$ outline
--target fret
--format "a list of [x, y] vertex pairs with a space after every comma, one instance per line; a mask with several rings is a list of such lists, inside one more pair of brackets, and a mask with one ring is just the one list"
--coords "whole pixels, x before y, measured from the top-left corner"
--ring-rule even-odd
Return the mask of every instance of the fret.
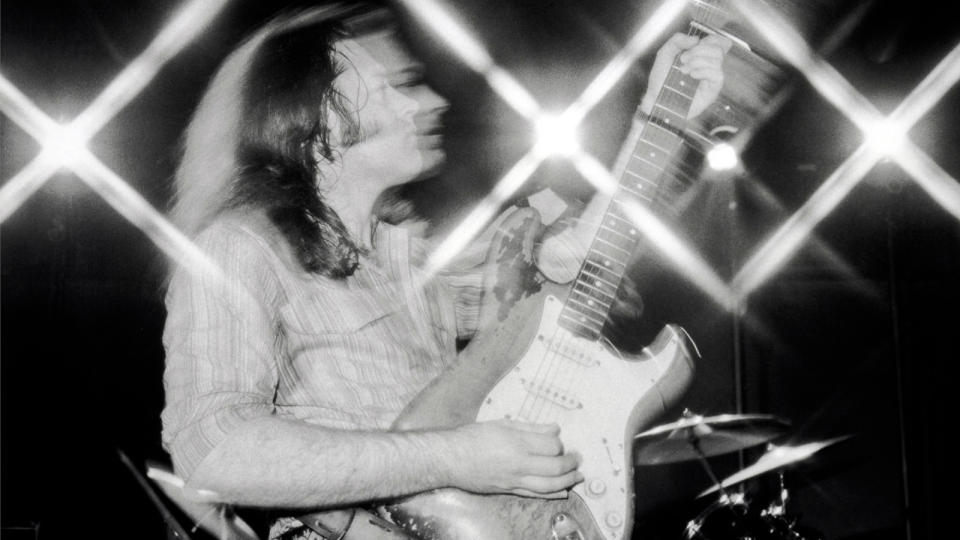
[[597, 237], [604, 240], [606, 242], [618, 246], [622, 249], [629, 251], [633, 248], [633, 243], [636, 237], [636, 229], [632, 229], [625, 234], [609, 227], [601, 227], [597, 232]]
[[616, 261], [626, 261], [630, 259], [630, 253], [611, 245], [604, 243], [599, 243], [595, 242], [590, 248], [589, 253], [608, 258], [608, 259]]
[[655, 128], [660, 131], [658, 132], [663, 134], [662, 137], [669, 137], [673, 139], [681, 139], [678, 135], [671, 130], [655, 122], [647, 122], [647, 126], [644, 130], [646, 133], [646, 129]]
[[561, 312], [560, 325], [575, 333], [595, 339], [599, 337], [630, 259], [639, 240], [639, 231], [627, 211], [628, 205], [640, 204], [655, 211], [677, 212], [672, 204], [687, 186], [686, 172], [676, 165], [675, 159], [684, 142], [683, 128], [698, 82], [680, 70], [679, 60], [675, 60], [653, 107], [652, 112], [641, 127], [638, 139], [628, 155], [627, 162], [619, 183]]
[[611, 208], [607, 212], [607, 218], [604, 222], [607, 226], [612, 228], [617, 227], [626, 227], [629, 231], [637, 227], [625, 216], [621, 216], [619, 212], [619, 207], [615, 208]]
[[[603, 245], [596, 247], [604, 249], [601, 253], [625, 262], [629, 260], [636, 243], [635, 239], [631, 238], [627, 238], [598, 235], [595, 240], [602, 241]], [[614, 250], [609, 249], [612, 246]]]
[[584, 303], [592, 307], [595, 306], [599, 306], [604, 309], [609, 309], [614, 300], [614, 296], [604, 294], [602, 299], [589, 294], [582, 290], [576, 289], [571, 291], [570, 299], [574, 300], [580, 303]]
[[662, 172], [665, 169], [659, 165], [651, 161], [645, 157], [641, 155], [637, 154], [633, 154], [633, 157], [639, 160], [644, 162]]
[[602, 266], [591, 261], [586, 261], [584, 264], [584, 271], [593, 273], [591, 275], [598, 275], [601, 277], [612, 283], [617, 283], [622, 275], [622, 270], [626, 267], [625, 263], [618, 263], [618, 269], [613, 269], [608, 266]]
[[615, 297], [615, 291], [611, 292], [594, 287], [579, 278], [574, 286], [574, 288], [580, 293], [602, 301], [607, 301], [606, 298], [609, 298], [609, 302], [611, 303]]
[[612, 289], [617, 289], [619, 285], [618, 283], [620, 276], [616, 276], [616, 280], [612, 281], [608, 279], [601, 275], [592, 273], [584, 269], [582, 272], [583, 274], [592, 278], [593, 279], [592, 283], [599, 288], [603, 286], [604, 284], [609, 286]]
[[[656, 187], [656, 182], [637, 172], [626, 169], [625, 173], [642, 181], [648, 185], [652, 187]], [[638, 189], [643, 190], [644, 188], [642, 184], [632, 184], [635, 185], [639, 185]]]
[[577, 320], [580, 324], [587, 323], [593, 323], [598, 324], [601, 326], [604, 324], [605, 314], [601, 313], [598, 317], [596, 310], [590, 309], [586, 309], [582, 310], [577, 306], [571, 303], [565, 305], [561, 315], [566, 315]]
[[[595, 308], [597, 302], [592, 300], [585, 303], [573, 298], [569, 298], [569, 302], [571, 302], [575, 305], [579, 306], [594, 313], [598, 315], [600, 320], [603, 320], [606, 316], [607, 312], [604, 310], [599, 310]], [[609, 308], [609, 306], [605, 306], [605, 307]]]
[[[587, 258], [583, 264], [589, 264], [606, 269], [621, 276], [626, 267], [626, 262], [610, 258], [611, 257], [604, 257], [600, 260], [593, 259], [589, 256], [594, 254], [592, 253], [587, 255]], [[616, 268], [612, 266], [616, 264]]]
[[635, 237], [629, 234], [625, 234], [613, 228], [607, 226], [603, 226], [598, 232], [599, 235], [604, 232], [608, 232], [613, 234], [620, 238], [625, 239], [629, 241], [633, 241]]
[[[596, 307], [597, 311], [603, 312], [605, 317], [606, 312], [609, 312], [613, 302], [613, 298], [609, 301], [603, 301], [581, 293], [578, 295], [572, 295], [568, 297], [568, 302], [575, 302], [583, 304], [588, 304]], [[575, 309], [565, 304], [564, 311], [568, 309]]]
[[666, 121], [674, 118], [681, 121], [684, 119], [682, 115], [664, 105], [660, 104], [655, 104], [653, 108], [658, 109], [665, 111], [671, 115], [671, 117], [667, 117]]
[[[607, 219], [605, 223], [598, 227], [595, 239], [602, 239], [607, 243], [616, 246], [621, 246], [624, 244], [618, 240], [622, 239], [630, 239], [636, 237], [636, 229], [631, 222], [625, 222], [621, 219], [619, 224], [611, 219]], [[629, 248], [629, 241], [625, 243]], [[612, 253], [604, 252], [609, 255], [613, 255]]]
[[[684, 98], [692, 101], [694, 96], [686, 93], [682, 89], [673, 87], [666, 83], [663, 87], [664, 90], [667, 90], [679, 95]], [[681, 85], [686, 89], [685, 83], [681, 80]]]
[[590, 290], [599, 291], [610, 296], [614, 296], [619, 285], [602, 280], [593, 278], [592, 276], [588, 276], [585, 272], [581, 272], [582, 277], [578, 279], [580, 284]]
[[669, 123], [664, 125], [651, 120], [643, 130], [640, 140], [656, 140], [660, 146], [668, 147], [668, 150], [674, 148], [677, 143], [681, 141], [681, 137], [678, 133], [672, 126], [668, 127]]
[[651, 203], [655, 201], [653, 197], [639, 191], [634, 190], [627, 187], [621, 187], [621, 190], [626, 192], [635, 197], [647, 203]]
[[614, 301], [616, 292], [609, 289], [603, 290], [592, 287], [582, 280], [578, 280], [570, 290], [572, 297], [578, 298], [583, 302], [593, 301], [602, 305], [610, 306]]
[[640, 139], [640, 142], [647, 142], [651, 143], [665, 153], [671, 153], [677, 148], [681, 141], [680, 137], [673, 131], [661, 125], [651, 122], [648, 129], [645, 129]]
[[640, 142], [645, 143], [665, 153], [670, 153], [670, 148], [665, 148], [655, 142], [648, 137], [641, 136]]
[[[657, 179], [664, 169], [664, 165], [651, 160], [649, 154], [650, 150], [647, 146], [642, 148], [638, 146], [630, 157], [630, 165], [635, 172], [647, 178]], [[654, 179], [654, 184], [657, 182]]]
[[[613, 262], [604, 266], [595, 262], [588, 257], [581, 268], [581, 272], [591, 272], [615, 284], [618, 282], [622, 274], [623, 269], [625, 269], [629, 258], [624, 257], [622, 260], [611, 261]], [[611, 264], [616, 262], [616, 267]]]
[[612, 243], [602, 239], [598, 237], [596, 240], [601, 242], [605, 245], [612, 247], [616, 250], [620, 252], [625, 253], [629, 256], [630, 252], [627, 250], [623, 249], [623, 248]]

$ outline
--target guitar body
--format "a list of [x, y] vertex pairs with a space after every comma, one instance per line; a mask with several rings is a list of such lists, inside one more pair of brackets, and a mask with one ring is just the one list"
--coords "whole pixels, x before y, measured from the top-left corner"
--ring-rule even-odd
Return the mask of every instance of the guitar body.
[[503, 495], [478, 495], [453, 489], [436, 490], [409, 498], [384, 508], [384, 512], [411, 535], [422, 540], [482, 540], [561, 539], [612, 540], [629, 538], [633, 511], [632, 437], [673, 404], [687, 387], [694, 371], [684, 331], [674, 326], [667, 326], [640, 355], [622, 357], [601, 341], [582, 338], [556, 324], [570, 288], [544, 281], [532, 265], [534, 243], [539, 233], [539, 217], [535, 210], [521, 209], [505, 221], [491, 243], [485, 276], [481, 330], [453, 365], [419, 394], [397, 418], [394, 428], [400, 430], [451, 427], [479, 420], [506, 418], [559, 425], [565, 450], [581, 453], [585, 481], [574, 488], [567, 499], [551, 500]]

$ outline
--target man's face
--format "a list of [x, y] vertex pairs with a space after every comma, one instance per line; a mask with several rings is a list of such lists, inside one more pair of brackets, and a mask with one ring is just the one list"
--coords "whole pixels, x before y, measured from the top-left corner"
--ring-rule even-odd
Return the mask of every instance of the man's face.
[[384, 32], [355, 39], [345, 40], [338, 45], [346, 70], [335, 80], [338, 89], [356, 109], [361, 128], [361, 141], [347, 151], [360, 152], [371, 172], [388, 186], [413, 180], [438, 167], [444, 160], [441, 130], [441, 116], [448, 103], [422, 82], [422, 70], [391, 34]]

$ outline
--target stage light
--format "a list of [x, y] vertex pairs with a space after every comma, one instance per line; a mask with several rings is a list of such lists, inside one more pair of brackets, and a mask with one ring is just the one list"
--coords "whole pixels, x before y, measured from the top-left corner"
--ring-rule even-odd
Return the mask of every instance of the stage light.
[[906, 98], [889, 117], [884, 118], [878, 110], [829, 64], [815, 54], [798, 33], [769, 7], [759, 3], [735, 0], [738, 11], [782, 55], [799, 70], [820, 94], [863, 131], [865, 142], [814, 194], [793, 216], [762, 245], [735, 276], [732, 285], [738, 295], [747, 295], [769, 278], [797, 251], [816, 225], [839, 205], [881, 158], [889, 157], [897, 161], [934, 200], [960, 219], [960, 185], [908, 139], [907, 132], [960, 78], [960, 46], [954, 48]]
[[882, 156], [892, 156], [902, 151], [907, 140], [905, 127], [900, 123], [890, 119], [884, 119], [884, 120], [876, 122], [873, 128], [866, 131], [866, 139], [864, 144], [872, 148], [874, 152]]
[[46, 134], [41, 142], [43, 146], [40, 159], [50, 163], [56, 168], [75, 168], [81, 163], [88, 151], [86, 147], [86, 138], [71, 126], [57, 126]]
[[534, 121], [534, 131], [536, 139], [534, 147], [534, 152], [540, 155], [570, 157], [580, 152], [580, 145], [576, 122], [571, 122], [567, 115], [542, 114]]
[[715, 171], [727, 171], [735, 169], [740, 163], [739, 157], [735, 148], [728, 143], [721, 142], [716, 144], [707, 152], [706, 157], [709, 167]]

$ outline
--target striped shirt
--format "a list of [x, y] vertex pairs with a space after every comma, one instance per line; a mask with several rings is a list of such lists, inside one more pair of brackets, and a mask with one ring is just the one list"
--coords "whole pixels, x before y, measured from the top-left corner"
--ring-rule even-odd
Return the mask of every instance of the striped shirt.
[[171, 453], [176, 472], [187, 479], [203, 458], [238, 425], [257, 416], [276, 415], [334, 428], [386, 429], [409, 401], [455, 357], [457, 336], [468, 337], [475, 330], [479, 307], [481, 274], [468, 268], [423, 283], [418, 260], [426, 250], [423, 239], [409, 235], [405, 229], [380, 223], [374, 239], [375, 253], [361, 258], [358, 270], [343, 281], [304, 272], [276, 231], [264, 219], [245, 214], [222, 218], [197, 236], [196, 244], [221, 266], [227, 277], [226, 287], [180, 269], [172, 277], [166, 300], [168, 314], [164, 331], [166, 406], [162, 414], [164, 447]]

